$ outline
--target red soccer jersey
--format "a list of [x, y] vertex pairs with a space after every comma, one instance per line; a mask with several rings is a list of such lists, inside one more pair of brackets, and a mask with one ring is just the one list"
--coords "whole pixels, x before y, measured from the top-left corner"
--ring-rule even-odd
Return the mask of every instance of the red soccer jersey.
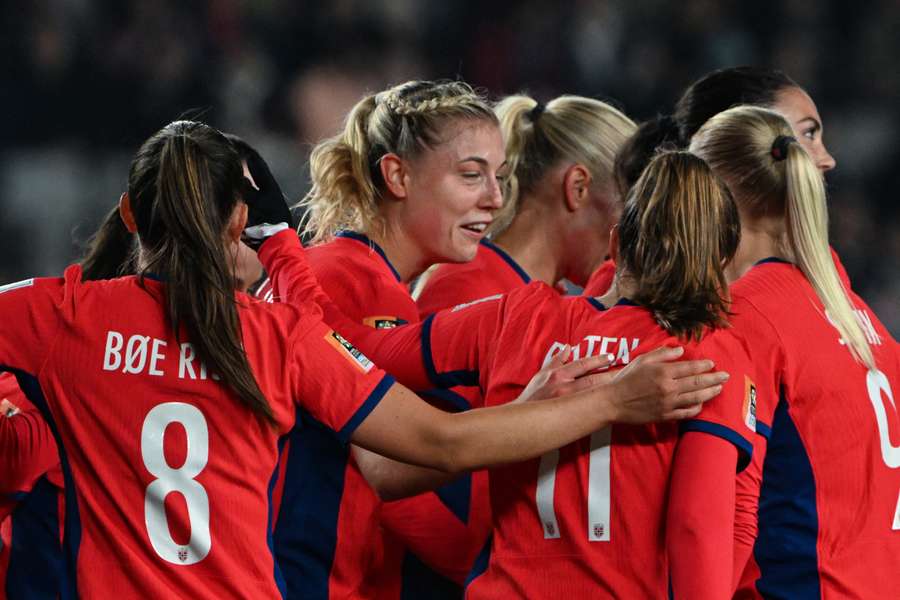
[[[539, 461], [531, 461], [518, 478], [505, 476], [521, 466], [492, 471], [491, 484], [495, 523], [495, 553], [489, 573], [477, 579], [469, 591], [491, 597], [523, 596], [534, 597], [588, 597], [607, 584], [622, 597], [656, 597], [666, 594], [666, 572], [642, 569], [641, 564], [665, 565], [662, 528], [668, 472], [678, 428], [670, 425], [647, 428], [614, 427], [613, 446], [623, 445], [623, 450], [611, 452], [615, 471], [657, 474], [656, 479], [624, 481], [622, 493], [611, 495], [614, 509], [608, 522], [587, 521], [583, 506], [595, 506], [589, 486], [582, 486], [578, 509], [561, 510], [555, 503], [567, 501], [536, 482]], [[327, 299], [320, 299], [329, 317], [411, 387], [422, 389], [429, 386], [480, 385], [489, 389], [488, 404], [508, 401], [518, 394], [547, 356], [563, 347], [562, 339], [579, 347], [576, 354], [613, 352], [621, 363], [655, 345], [671, 341], [642, 309], [621, 306], [605, 313], [610, 325], [608, 330], [594, 298], [561, 299], [547, 285], [516, 290], [504, 298], [481, 299], [426, 319], [423, 323], [379, 333], [344, 319]], [[733, 375], [720, 398], [708, 406], [700, 417], [681, 426], [686, 430], [711, 433], [745, 451], [752, 447], [749, 439], [755, 430], [755, 388], [747, 375], [751, 370], [743, 343], [726, 330], [714, 333], [687, 354], [712, 358]], [[309, 276], [302, 267], [302, 249], [286, 237], [265, 245], [259, 254], [283, 294], [290, 296], [298, 289], [314, 295]], [[585, 538], [566, 535], [563, 542], [550, 542], [548, 553], [561, 560], [527, 559], [528, 552], [541, 552], [543, 534], [570, 530], [580, 517]], [[556, 473], [592, 471], [589, 456], [573, 450], [556, 464], [573, 465]], [[624, 529], [625, 543], [614, 545], [589, 543], [586, 537]], [[629, 510], [630, 503], [641, 504], [647, 498], [655, 499], [656, 513], [645, 509]], [[645, 462], [634, 467], [615, 467], [622, 460], [636, 455]], [[730, 558], [722, 568], [727, 580], [731, 570]], [[521, 522], [506, 520], [520, 509]], [[594, 325], [606, 335], [590, 334]], [[617, 331], [626, 327], [632, 339]], [[642, 321], [648, 337], [642, 339]], [[733, 494], [725, 504], [733, 505]], [[537, 510], [539, 488], [541, 509]]]
[[16, 372], [26, 394], [42, 412], [55, 435], [66, 480], [65, 550], [68, 558], [63, 597], [111, 598], [186, 597], [222, 599], [228, 597], [278, 597], [280, 576], [271, 552], [269, 495], [280, 446], [278, 436], [292, 428], [298, 406], [346, 442], [394, 381], [324, 324], [317, 309], [260, 303], [237, 293], [244, 348], [261, 389], [271, 405], [277, 424], [275, 429], [252, 416], [198, 359], [192, 345], [169, 330], [163, 310], [164, 283], [132, 277], [82, 283], [80, 266], [72, 266], [61, 279], [29, 280], [0, 289], [0, 313], [13, 316], [0, 331], [0, 368]]
[[[424, 318], [441, 310], [482, 298], [506, 293], [530, 283], [531, 279], [525, 270], [504, 250], [487, 240], [483, 240], [478, 249], [475, 259], [469, 263], [441, 264], [427, 281], [417, 300], [420, 315]], [[483, 470], [471, 474], [471, 490], [469, 504], [469, 542], [451, 550], [457, 554], [459, 562], [471, 566], [484, 546], [492, 527], [489, 496], [487, 471]], [[467, 407], [483, 407], [483, 399], [480, 388], [476, 386], [454, 388], [448, 393], [461, 398]]]
[[[418, 596], [424, 593], [438, 597], [434, 585], [450, 585], [406, 554], [407, 545], [426, 563], [461, 584], [468, 568], [460, 565], [459, 550], [468, 535], [465, 527], [467, 494], [460, 500], [460, 485], [451, 485], [437, 493], [432, 492], [390, 503], [382, 503], [365, 480], [347, 448], [324, 439], [320, 433], [298, 430], [299, 441], [292, 437], [286, 459], [286, 475], [282, 503], [275, 533], [277, 554], [290, 589], [294, 581], [303, 588], [303, 598], [357, 598], [400, 599], [401, 594]], [[328, 243], [307, 249], [307, 261], [326, 292], [350, 319], [378, 330], [418, 320], [418, 310], [406, 287], [380, 247], [361, 234], [344, 232]], [[310, 476], [324, 482], [314, 490], [307, 489]], [[300, 477], [291, 476], [301, 464]], [[275, 295], [270, 284], [264, 294]]]
[[900, 425], [895, 398], [900, 385], [897, 345], [861, 298], [851, 293], [857, 319], [874, 353], [878, 371], [872, 372], [853, 360], [808, 281], [796, 266], [777, 259], [767, 259], [757, 264], [732, 286], [734, 327], [749, 339], [759, 374], [760, 398], [774, 398], [776, 402], [759, 406], [759, 422], [769, 439], [764, 461], [760, 452], [742, 478], [750, 477], [761, 468], [762, 482], [759, 492], [759, 533], [753, 552], [758, 571], [751, 591], [745, 588], [741, 594], [778, 598], [900, 598]]
[[616, 265], [611, 259], [607, 259], [592, 273], [583, 291], [583, 295], [595, 297], [604, 295], [608, 291], [614, 281]]
[[[475, 579], [468, 588], [468, 598], [531, 597], [665, 597], [668, 589], [664, 536], [668, 476], [678, 437], [679, 425], [671, 423], [640, 427], [614, 426], [538, 459], [490, 470], [490, 484], [495, 527], [490, 563], [485, 574]], [[504, 301], [475, 304], [471, 308], [436, 316], [428, 327], [427, 357], [434, 379], [448, 383], [450, 379], [478, 380], [487, 393], [487, 406], [513, 401], [535, 372], [567, 343], [573, 345], [573, 358], [611, 352], [622, 365], [650, 348], [679, 343], [660, 328], [645, 309], [622, 304], [604, 312], [592, 298], [561, 298], [547, 286], [530, 286], [509, 294]], [[725, 438], [749, 456], [755, 431], [748, 399], [750, 366], [742, 342], [726, 330], [709, 333], [702, 343], [689, 345], [688, 355], [709, 357], [732, 375], [721, 396], [705, 407], [701, 416], [680, 425], [682, 431], [699, 431]], [[472, 319], [465, 312], [481, 312], [477, 345], [463, 343]]]
[[0, 499], [0, 514], [2, 542], [0, 546], [0, 600], [21, 598], [55, 600], [59, 595], [62, 561], [62, 517], [64, 507], [62, 474], [55, 441], [46, 422], [37, 409], [25, 398], [12, 374], [3, 372], [0, 376], [0, 401], [5, 400], [17, 411], [6, 416], [0, 415]]
[[481, 240], [475, 259], [468, 263], [448, 264], [440, 264], [428, 279], [417, 300], [419, 311], [423, 318], [440, 310], [477, 299], [505, 293], [529, 283], [531, 279], [522, 267], [502, 249], [487, 240]]

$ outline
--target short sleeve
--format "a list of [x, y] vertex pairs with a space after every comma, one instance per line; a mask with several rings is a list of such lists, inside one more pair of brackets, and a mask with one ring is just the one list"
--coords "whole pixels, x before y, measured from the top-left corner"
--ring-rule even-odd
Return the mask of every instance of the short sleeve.
[[394, 383], [394, 379], [379, 368], [346, 339], [316, 318], [307, 318], [299, 322], [295, 330], [302, 333], [294, 338], [289, 357], [289, 378], [294, 399], [317, 420], [337, 433], [341, 441], [348, 442], [354, 431], [377, 405]]
[[70, 267], [66, 273], [66, 279], [29, 279], [0, 287], [0, 312], [3, 316], [3, 324], [0, 328], [0, 370], [17, 370], [36, 375], [44, 362], [60, 322], [60, 309], [67, 287], [67, 280], [80, 278], [80, 269]]
[[681, 422], [680, 427], [681, 432], [696, 431], [718, 436], [734, 444], [739, 452], [738, 471], [742, 470], [749, 464], [757, 432], [756, 419], [760, 392], [756, 382], [755, 372], [745, 344], [740, 337], [727, 330], [719, 330], [708, 334], [692, 352], [690, 358], [707, 358], [714, 361], [716, 370], [726, 370], [730, 375], [720, 394], [706, 404], [698, 416]]

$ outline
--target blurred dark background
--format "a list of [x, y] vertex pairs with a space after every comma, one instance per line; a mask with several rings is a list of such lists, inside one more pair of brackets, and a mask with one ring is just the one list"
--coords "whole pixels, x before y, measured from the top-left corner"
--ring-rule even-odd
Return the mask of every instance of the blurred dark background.
[[389, 0], [188, 0], [37, 0], [3, 4], [0, 13], [3, 75], [0, 98], [0, 284], [34, 275], [59, 274], [124, 189], [129, 159], [143, 139], [186, 111], [224, 130], [240, 134], [259, 147], [292, 199], [299, 199], [308, 185], [304, 162], [312, 142], [336, 132], [346, 111], [364, 92], [413, 78], [462, 78], [495, 97], [525, 89], [543, 101], [565, 92], [610, 99], [637, 121], [669, 110], [686, 85], [711, 69], [740, 64], [757, 64], [782, 68], [810, 92], [822, 113], [826, 143], [839, 165], [827, 178], [831, 197], [832, 237], [855, 286], [897, 337], [900, 332], [900, 216], [895, 195], [900, 186], [900, 33], [900, 1], [847, 2], [810, 0], [737, 2], [656, 0], [540, 2]]

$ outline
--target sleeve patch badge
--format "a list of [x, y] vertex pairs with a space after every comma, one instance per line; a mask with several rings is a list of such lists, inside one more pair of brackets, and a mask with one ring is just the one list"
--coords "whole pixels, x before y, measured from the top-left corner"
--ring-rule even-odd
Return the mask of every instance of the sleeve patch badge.
[[372, 316], [363, 319], [363, 324], [376, 329], [388, 329], [407, 324], [407, 321], [394, 316]]
[[745, 425], [752, 431], [756, 432], [757, 412], [757, 390], [755, 385], [751, 379], [745, 375], [745, 392], [744, 396], [742, 414]]
[[351, 344], [350, 342], [333, 330], [326, 334], [324, 339], [357, 368], [364, 373], [370, 372], [375, 365], [358, 349]]

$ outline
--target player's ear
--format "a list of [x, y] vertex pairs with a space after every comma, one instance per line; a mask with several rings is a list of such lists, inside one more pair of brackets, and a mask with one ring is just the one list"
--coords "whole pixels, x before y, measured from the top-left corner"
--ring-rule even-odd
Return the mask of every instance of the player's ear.
[[248, 218], [248, 206], [245, 202], [241, 201], [236, 203], [229, 220], [226, 230], [226, 236], [228, 241], [236, 243], [240, 241], [243, 232], [246, 226]]
[[574, 212], [588, 203], [590, 196], [590, 186], [592, 179], [590, 172], [584, 165], [576, 163], [568, 168], [563, 176], [563, 185], [564, 199], [566, 207], [570, 212]]
[[121, 194], [119, 201], [119, 215], [128, 231], [133, 234], [137, 232], [136, 224], [130, 204], [130, 198], [127, 191]]
[[406, 161], [396, 154], [392, 153], [386, 153], [379, 161], [379, 168], [387, 190], [390, 194], [399, 199], [405, 199], [408, 194], [408, 170]]

